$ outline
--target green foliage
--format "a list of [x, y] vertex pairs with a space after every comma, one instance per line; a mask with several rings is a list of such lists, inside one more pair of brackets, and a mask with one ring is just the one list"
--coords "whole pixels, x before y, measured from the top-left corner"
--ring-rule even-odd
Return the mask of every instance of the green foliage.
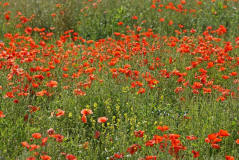
[[[170, 9], [164, 9], [170, 4], [169, 0], [164, 1], [160, 3], [156, 3], [156, 8], [152, 8], [150, 1], [137, 0], [127, 1], [129, 0], [115, 1], [110, 0], [98, 1], [89, 1], [85, 0], [81, 1], [75, 0], [52, 0], [47, 3], [43, 0], [27, 0], [9, 1], [3, 0], [2, 3], [9, 2], [9, 6], [3, 8], [2, 17], [4, 17], [4, 14], [10, 11], [10, 17], [16, 19], [13, 17], [19, 10], [25, 17], [29, 18], [33, 16], [32, 20], [23, 25], [27, 26], [43, 28], [50, 32], [52, 27], [56, 28], [53, 32], [59, 34], [66, 30], [73, 29], [79, 33], [83, 38], [96, 40], [110, 36], [115, 32], [126, 32], [123, 28], [127, 26], [134, 27], [135, 25], [154, 29], [152, 30], [163, 35], [172, 35], [177, 28], [178, 30], [178, 24], [184, 25], [186, 30], [187, 29], [195, 28], [200, 34], [207, 26], [211, 26], [215, 27], [221, 25], [225, 25], [230, 34], [235, 34], [238, 29], [238, 25], [235, 25], [239, 17], [238, 2], [227, 2], [222, 0], [214, 2], [206, 1], [199, 5], [194, 1], [182, 6], [182, 11], [177, 11]], [[1, 18], [0, 23], [2, 27], [2, 34], [9, 32], [24, 31], [13, 27], [20, 22], [17, 19], [6, 25], [4, 18]], [[181, 2], [175, 2], [173, 6], [178, 8]], [[159, 18], [164, 18], [166, 22], [159, 22]], [[171, 19], [173, 23], [171, 27], [167, 25]], [[138, 20], [132, 20], [132, 16], [137, 16]], [[118, 26], [118, 22], [123, 22], [124, 26]], [[164, 7], [158, 7], [161, 3]], [[226, 4], [227, 8], [223, 8]], [[56, 14], [53, 18], [52, 14]]]
[[[65, 159], [67, 154], [74, 154], [78, 159], [97, 160], [109, 159], [116, 153], [124, 153], [125, 158], [134, 160], [147, 155], [155, 155], [164, 159], [171, 159], [175, 157], [179, 159], [192, 159], [192, 150], [200, 151], [200, 159], [225, 159], [225, 155], [232, 155], [238, 160], [239, 149], [234, 140], [239, 139], [238, 130], [239, 125], [238, 98], [238, 74], [232, 75], [232, 72], [238, 72], [238, 45], [235, 40], [238, 36], [238, 30], [239, 8], [238, 1], [211, 0], [203, 1], [188, 1], [182, 5], [183, 2], [166, 0], [159, 1], [129, 0], [53, 0], [47, 1], [43, 0], [0, 0], [0, 38], [5, 42], [0, 42], [0, 99], [0, 123], [0, 159], [26, 159], [31, 156], [41, 157], [35, 151], [42, 155], [46, 152], [54, 159]], [[168, 154], [172, 141], [167, 141], [168, 147], [165, 152], [161, 152], [157, 143], [152, 147], [146, 147], [145, 143], [155, 135], [174, 134], [180, 134], [180, 140], [187, 150], [178, 152], [177, 156]], [[220, 143], [221, 149], [213, 149], [209, 143], [204, 142], [210, 133], [216, 133], [221, 129], [228, 130], [230, 137], [224, 137]], [[143, 147], [134, 154], [130, 155], [126, 150], [133, 144], [138, 144]], [[41, 146], [33, 151], [23, 146], [22, 141]], [[32, 133], [40, 133], [42, 137], [48, 137], [46, 145], [42, 144], [41, 139], [33, 138]], [[56, 133], [65, 137], [60, 140], [48, 133], [49, 128], [54, 128]], [[170, 126], [168, 131], [162, 132], [156, 127], [165, 125]], [[199, 138], [194, 141], [190, 141], [185, 138], [191, 134]], [[93, 110], [85, 118], [81, 112], [85, 109]], [[144, 131], [144, 136], [140, 138], [133, 133], [140, 130]], [[193, 91], [194, 81], [204, 85]], [[227, 27], [222, 34], [218, 34], [219, 25]], [[98, 117], [106, 117], [107, 121], [103, 123], [98, 122]], [[213, 89], [208, 93], [204, 93], [204, 89]], [[213, 62], [214, 66], [208, 67], [208, 62]], [[232, 50], [226, 51], [227, 43]], [[134, 87], [135, 81], [142, 82]], [[211, 25], [213, 29], [206, 29]], [[230, 78], [221, 78], [228, 75]], [[60, 111], [63, 115], [57, 116]], [[24, 97], [19, 95], [27, 93]], [[191, 29], [196, 29], [194, 34]], [[53, 86], [48, 84], [53, 81]], [[193, 66], [194, 61], [198, 63]], [[9, 20], [6, 15], [10, 16]]]

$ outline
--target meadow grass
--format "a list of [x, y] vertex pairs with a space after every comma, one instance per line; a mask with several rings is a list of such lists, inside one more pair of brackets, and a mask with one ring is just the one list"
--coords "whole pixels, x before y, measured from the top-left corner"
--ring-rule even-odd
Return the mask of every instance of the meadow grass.
[[0, 159], [32, 160], [37, 159], [65, 159], [69, 160], [82, 159], [86, 160], [121, 159], [143, 160], [166, 159], [239, 159], [239, 129], [238, 122], [239, 79], [238, 74], [239, 58], [238, 53], [239, 49], [239, 2], [235, 0], [178, 1], [160, 0], [145, 1], [141, 0], [52, 0], [48, 2], [41, 0], [0, 0], [0, 39], [4, 42], [0, 42], [0, 92], [3, 96], [0, 100]]

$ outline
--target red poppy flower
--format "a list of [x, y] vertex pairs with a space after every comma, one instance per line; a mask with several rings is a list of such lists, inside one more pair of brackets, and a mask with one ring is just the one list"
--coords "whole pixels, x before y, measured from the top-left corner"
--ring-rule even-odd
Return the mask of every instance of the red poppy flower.
[[39, 157], [43, 160], [51, 160], [51, 157], [47, 155], [42, 155]]
[[99, 117], [98, 119], [98, 123], [104, 123], [109, 119], [106, 117]]
[[212, 62], [208, 62], [207, 67], [208, 69], [213, 67], [214, 65], [214, 63]]
[[36, 111], [40, 110], [40, 108], [36, 106], [29, 105], [28, 107], [30, 108], [30, 113], [36, 112]]
[[10, 20], [10, 16], [7, 12], [5, 15], [5, 18], [8, 22]]
[[30, 148], [30, 145], [26, 142], [21, 142], [22, 146], [28, 148]]
[[43, 91], [36, 92], [36, 96], [42, 96], [47, 95], [47, 91], [45, 90], [41, 90]]
[[173, 21], [171, 20], [170, 19], [168, 24], [169, 26], [173, 25]]
[[52, 88], [58, 87], [57, 86], [58, 83], [55, 81], [50, 81], [45, 85]]
[[145, 88], [140, 88], [137, 93], [137, 94], [141, 94], [145, 93]]
[[157, 129], [162, 131], [163, 132], [169, 130], [169, 127], [165, 125], [163, 126], [158, 126]]
[[33, 30], [31, 27], [26, 27], [25, 29], [25, 33], [29, 35], [31, 35], [31, 34]]
[[0, 111], [0, 118], [4, 118], [5, 116], [3, 113], [3, 111]]
[[212, 141], [218, 137], [218, 133], [211, 133], [213, 134], [209, 134], [208, 137], [209, 140]]
[[64, 138], [65, 137], [59, 134], [54, 134], [52, 135], [48, 135], [51, 137], [55, 138], [57, 142], [62, 142]]
[[166, 20], [164, 18], [160, 18], [159, 20], [160, 22], [164, 22]]
[[77, 160], [77, 159], [74, 155], [70, 154], [67, 154], [65, 158], [68, 160]]
[[211, 147], [215, 149], [220, 149], [220, 145], [218, 144], [211, 144]]
[[48, 135], [53, 135], [54, 133], [55, 132], [53, 128], [51, 128], [47, 130]]
[[119, 21], [121, 22], [118, 22], [119, 27], [120, 26], [123, 25], [123, 22]]
[[44, 146], [46, 143], [48, 139], [48, 137], [46, 137], [42, 138], [41, 142], [42, 141], [41, 145]]
[[3, 3], [4, 8], [5, 7], [9, 5], [9, 2], [4, 2], [6, 3]]
[[114, 158], [118, 159], [122, 159], [124, 156], [122, 152], [121, 154], [115, 153], [114, 156]]
[[74, 94], [76, 95], [85, 96], [87, 94], [85, 92], [80, 89], [74, 89]]
[[236, 76], [237, 74], [237, 72], [231, 72], [230, 75], [232, 76]]
[[156, 160], [157, 156], [155, 156], [149, 155], [151, 156], [147, 156], [146, 155], [145, 160]]
[[194, 159], [195, 158], [199, 157], [199, 152], [197, 152], [193, 150], [192, 151]]
[[232, 156], [227, 155], [226, 157], [225, 155], [226, 160], [234, 160], [234, 157]]
[[100, 135], [100, 131], [96, 131], [94, 137], [96, 139], [98, 139]]
[[148, 140], [145, 144], [145, 146], [151, 147], [154, 146], [155, 142], [155, 140]]
[[32, 137], [36, 139], [40, 139], [42, 137], [40, 133], [34, 133], [33, 132]]
[[65, 113], [66, 112], [60, 109], [57, 109], [56, 117], [59, 117], [64, 115]]
[[178, 139], [180, 136], [179, 134], [169, 134], [169, 139], [172, 140]]
[[29, 151], [32, 151], [37, 149], [41, 147], [40, 146], [35, 144], [31, 144], [33, 145], [30, 145], [30, 147]]
[[141, 149], [141, 146], [137, 144], [134, 144], [130, 146], [127, 150], [127, 152], [131, 154], [132, 156], [136, 151], [137, 153], [137, 150]]
[[138, 131], [134, 131], [134, 135], [137, 137], [143, 137], [144, 135], [144, 131], [140, 130]]
[[221, 129], [220, 129], [219, 133], [218, 131], [219, 136], [223, 137], [230, 136], [230, 133], [229, 135], [228, 131]]
[[231, 78], [229, 76], [225, 75], [223, 75], [222, 78], [225, 79], [225, 80]]
[[133, 20], [137, 20], [139, 18], [137, 16], [133, 16], [132, 18]]
[[92, 110], [88, 109], [83, 109], [81, 112], [81, 114], [85, 115], [92, 114], [93, 114]]
[[15, 97], [13, 92], [7, 92], [5, 96], [6, 97], [10, 98], [14, 98]]
[[83, 114], [81, 118], [81, 119], [83, 123], [87, 123], [87, 119], [85, 114]]
[[238, 140], [237, 138], [236, 143], [239, 144], [239, 139]]
[[195, 136], [191, 135], [192, 136], [187, 136], [186, 139], [190, 140], [194, 140], [199, 139]]
[[203, 88], [203, 94], [211, 93], [212, 89], [211, 91], [211, 88]]
[[194, 89], [198, 89], [202, 88], [203, 85], [199, 82], [194, 82], [193, 86], [191, 87]]
[[116, 36], [120, 36], [120, 33], [118, 32], [114, 32], [115, 37]]

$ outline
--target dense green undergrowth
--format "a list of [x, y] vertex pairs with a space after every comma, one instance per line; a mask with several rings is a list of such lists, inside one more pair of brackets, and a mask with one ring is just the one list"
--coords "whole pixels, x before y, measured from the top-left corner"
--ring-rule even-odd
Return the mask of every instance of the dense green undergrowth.
[[0, 159], [34, 160], [39, 159], [45, 160], [56, 159], [79, 160], [130, 159], [135, 160], [176, 159], [224, 159], [228, 160], [239, 159], [239, 122], [238, 118], [239, 82], [238, 72], [239, 60], [239, 23], [239, 2], [235, 0], [213, 0], [201, 1], [197, 0], [185, 1], [154, 0], [150, 1], [136, 0], [82, 0], [52, 0], [48, 2], [41, 0], [0, 0], [0, 62], [0, 133]]

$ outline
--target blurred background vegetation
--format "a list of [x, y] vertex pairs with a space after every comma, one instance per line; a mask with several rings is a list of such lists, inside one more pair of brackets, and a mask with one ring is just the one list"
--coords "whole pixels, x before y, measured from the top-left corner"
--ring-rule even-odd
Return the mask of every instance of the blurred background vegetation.
[[[197, 0], [183, 1], [185, 0], [172, 2], [168, 0], [154, 0], [150, 1], [138, 0], [60, 0], [51, 0], [46, 2], [45, 0], [1, 0], [0, 21], [0, 25], [1, 29], [0, 33], [0, 37], [9, 32], [23, 32], [26, 26], [33, 27], [44, 28], [49, 32], [53, 32], [57, 35], [61, 34], [64, 31], [72, 29], [80, 34], [83, 38], [96, 40], [110, 36], [115, 32], [119, 32], [124, 33], [127, 26], [131, 27], [131, 28], [140, 26], [145, 30], [149, 28], [162, 35], [176, 35], [175, 30], [179, 29], [178, 25], [183, 25], [185, 30], [194, 28], [199, 34], [208, 26], [217, 27], [220, 25], [224, 25], [232, 35], [233, 34], [237, 33], [239, 25], [235, 25], [239, 20], [239, 4], [237, 0], [216, 0], [218, 1], [211, 0], [203, 1]], [[137, 17], [137, 19], [132, 19], [133, 15]], [[15, 24], [19, 24], [16, 29]], [[120, 22], [124, 22], [120, 25], [118, 23]]]

